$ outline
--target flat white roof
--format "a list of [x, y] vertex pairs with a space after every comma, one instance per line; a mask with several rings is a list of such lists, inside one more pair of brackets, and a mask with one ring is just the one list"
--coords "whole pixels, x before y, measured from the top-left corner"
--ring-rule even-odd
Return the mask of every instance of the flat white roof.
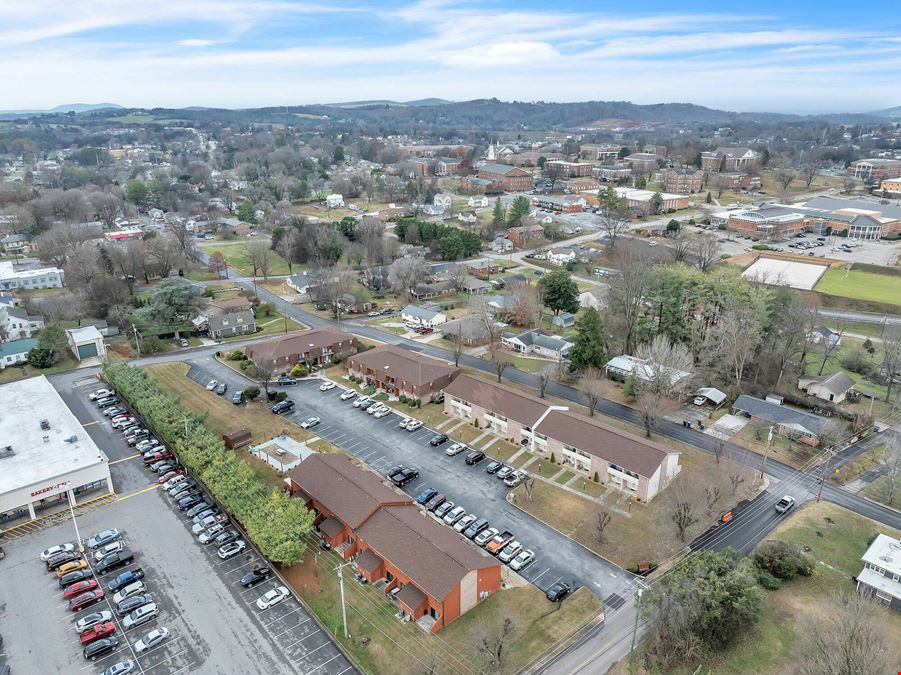
[[825, 272], [830, 268], [826, 265], [805, 263], [781, 259], [760, 257], [741, 274], [747, 279], [772, 285], [779, 285], [806, 290], [812, 290]]
[[102, 340], [103, 336], [94, 325], [83, 326], [83, 327], [68, 329], [67, 330], [74, 342], [79, 343], [93, 341], [100, 339]]
[[0, 278], [21, 278], [39, 276], [49, 274], [59, 274], [61, 270], [55, 267], [29, 268], [23, 269], [21, 267], [17, 268], [13, 261], [0, 261]]
[[[108, 462], [107, 456], [94, 442], [44, 375], [0, 386], [0, 452], [9, 445], [14, 454], [0, 457], [0, 495], [24, 487], [62, 477], [74, 471]], [[41, 429], [40, 423], [45, 418], [49, 423], [49, 430]]]
[[870, 563], [888, 571], [893, 574], [901, 575], [901, 540], [895, 539], [887, 535], [880, 533], [873, 542], [861, 558], [865, 562]]
[[[280, 457], [286, 460], [293, 458], [304, 460], [315, 452], [304, 443], [299, 442], [292, 438], [287, 436], [279, 436], [253, 447], [251, 451], [264, 452], [271, 456]], [[280, 450], [284, 452], [279, 453]]]

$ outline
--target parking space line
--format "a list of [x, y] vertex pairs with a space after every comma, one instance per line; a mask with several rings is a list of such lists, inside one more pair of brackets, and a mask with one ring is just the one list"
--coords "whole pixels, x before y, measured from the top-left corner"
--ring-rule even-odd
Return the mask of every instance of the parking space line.
[[[308, 638], [319, 633], [321, 633], [321, 629], [317, 628], [317, 630], [313, 632], [286, 646], [282, 648], [282, 651], [285, 651], [290, 648]], [[331, 644], [330, 641], [325, 644]], [[303, 655], [306, 656], [306, 654]]]
[[109, 462], [108, 464], [111, 465], [117, 464], [121, 462], [132, 460], [142, 456], [141, 453], [138, 453], [133, 455]]
[[151, 669], [155, 668], [178, 655], [188, 651], [188, 647], [186, 647], [180, 651], [173, 654], [152, 665], [148, 665], [147, 668]]
[[175, 671], [173, 671], [168, 675], [176, 675], [186, 669], [195, 665], [192, 658], [192, 662], [182, 667]]
[[342, 674], [352, 669], [353, 666], [349, 666], [344, 670], [339, 672], [337, 675], [344, 675]]
[[331, 644], [331, 643], [332, 642], [328, 641], [315, 648], [308, 652], [304, 655], [306, 657], [322, 648], [327, 646]]
[[303, 625], [312, 619], [308, 618], [301, 622], [293, 625], [281, 632], [271, 636], [273, 639], [278, 637], [283, 634], [293, 630]]
[[530, 580], [530, 582], [537, 585], [536, 583], [539, 578], [547, 572], [551, 568], [547, 568], [539, 574], [537, 576]]
[[[275, 623], [286, 617], [291, 615], [302, 609], [302, 608], [299, 604], [295, 609], [280, 616], [268, 622], [262, 624], [265, 628]], [[263, 614], [261, 613], [268, 610], [262, 610], [257, 614]]]
[[[340, 650], [340, 652], [330, 659], [324, 662], [312, 670], [307, 672], [305, 675], [309, 675], [319, 669], [326, 665], [332, 661], [340, 657], [341, 655]], [[317, 650], [312, 650], [315, 651]], [[346, 671], [341, 671], [344, 672]]]

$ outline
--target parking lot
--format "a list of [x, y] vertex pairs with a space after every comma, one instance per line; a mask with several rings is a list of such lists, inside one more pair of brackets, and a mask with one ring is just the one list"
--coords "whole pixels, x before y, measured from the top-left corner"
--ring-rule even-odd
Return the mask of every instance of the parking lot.
[[[191, 531], [192, 523], [157, 486], [152, 475], [91, 403], [85, 404], [87, 393], [98, 383], [71, 375], [54, 383], [94, 440], [111, 456], [113, 481], [120, 498], [77, 518], [82, 539], [107, 528], [118, 528], [135, 558], [133, 563], [97, 578], [107, 595], [101, 602], [78, 612], [71, 612], [53, 573], [48, 573], [37, 554], [52, 545], [76, 540], [72, 520], [65, 520], [4, 545], [7, 555], [0, 565], [7, 581], [0, 585], [0, 623], [3, 635], [3, 657], [15, 673], [100, 673], [110, 665], [129, 658], [137, 662], [134, 672], [152, 675], [172, 675], [176, 673], [307, 673], [338, 675], [354, 669], [315, 620], [292, 595], [270, 609], [260, 610], [255, 601], [269, 590], [284, 583], [276, 575], [248, 590], [241, 586], [241, 577], [249, 570], [267, 564], [251, 546], [231, 560], [220, 560], [213, 545], [201, 546]], [[117, 650], [92, 662], [85, 660], [74, 622], [88, 613], [112, 609], [109, 583], [119, 572], [140, 567], [145, 571], [144, 583], [161, 611], [153, 621], [124, 632], [120, 617], [116, 617]], [[170, 637], [137, 657], [130, 645], [158, 626], [169, 628]]]
[[[448, 445], [432, 448], [427, 442], [436, 433], [425, 426], [412, 433], [399, 428], [400, 417], [395, 412], [378, 420], [339, 398], [344, 390], [340, 387], [320, 393], [318, 380], [302, 380], [296, 385], [283, 388], [298, 407], [286, 417], [299, 424], [309, 416], [319, 416], [323, 421], [311, 431], [351, 454], [381, 473], [400, 463], [420, 470], [420, 476], [402, 489], [414, 498], [428, 487], [437, 489], [457, 504], [466, 506], [467, 511], [489, 519], [491, 526], [512, 531], [525, 548], [533, 549], [536, 560], [521, 573], [525, 578], [543, 590], [560, 580], [587, 587], [614, 610], [631, 589], [631, 574], [600, 558], [567, 537], [521, 511], [505, 500], [509, 489], [497, 478], [484, 472], [488, 459], [473, 467], [465, 465], [463, 453], [451, 458], [444, 453]], [[228, 382], [231, 390], [250, 385], [241, 376], [212, 358], [193, 362], [188, 376], [204, 386], [211, 378]]]

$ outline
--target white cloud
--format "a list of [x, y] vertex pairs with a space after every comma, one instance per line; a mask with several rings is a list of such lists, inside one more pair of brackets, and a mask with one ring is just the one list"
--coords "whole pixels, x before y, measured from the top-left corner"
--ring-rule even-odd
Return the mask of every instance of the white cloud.
[[193, 39], [187, 39], [177, 42], [178, 45], [189, 47], [197, 47], [199, 48], [213, 46], [222, 42], [217, 40], [201, 39], [195, 38]]

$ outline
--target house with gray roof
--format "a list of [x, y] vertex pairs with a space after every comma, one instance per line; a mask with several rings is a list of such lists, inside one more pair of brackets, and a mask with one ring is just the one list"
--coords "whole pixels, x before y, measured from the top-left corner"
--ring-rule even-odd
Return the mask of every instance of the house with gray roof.
[[403, 308], [401, 314], [402, 320], [406, 323], [433, 328], [446, 322], [448, 317], [438, 308], [433, 306], [421, 306], [409, 304]]
[[811, 396], [835, 403], [840, 403], [845, 400], [849, 392], [853, 389], [855, 382], [851, 377], [842, 371], [826, 375], [806, 375], [799, 378], [798, 388]]
[[208, 327], [210, 336], [215, 339], [240, 335], [248, 334], [256, 332], [256, 326], [254, 314], [251, 310], [240, 311], [211, 316], [208, 320]]
[[502, 344], [512, 350], [524, 354], [531, 354], [558, 360], [565, 360], [574, 344], [571, 340], [562, 337], [546, 333], [538, 329], [531, 329], [517, 334], [507, 333], [502, 336]]
[[830, 419], [787, 407], [748, 395], [740, 395], [733, 404], [733, 410], [761, 423], [773, 425], [779, 433], [806, 444], [814, 446], [819, 444], [821, 435], [826, 431], [830, 423]]

